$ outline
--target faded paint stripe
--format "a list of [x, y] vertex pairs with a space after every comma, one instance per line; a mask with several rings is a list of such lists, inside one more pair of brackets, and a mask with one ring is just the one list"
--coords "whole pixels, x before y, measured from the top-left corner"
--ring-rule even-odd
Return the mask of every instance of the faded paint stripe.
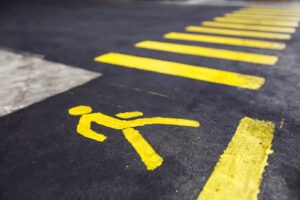
[[283, 40], [287, 40], [291, 39], [291, 35], [290, 34], [274, 33], [265, 32], [253, 31], [245, 31], [228, 29], [218, 28], [212, 28], [197, 26], [188, 26], [187, 28], [186, 26], [186, 31], [197, 32], [214, 34], [229, 35], [231, 35], [243, 37], [250, 37], [259, 38], [272, 39]]
[[221, 17], [217, 17], [213, 19], [218, 22], [240, 23], [243, 24], [267, 25], [274, 26], [291, 27], [296, 27], [298, 26], [298, 22], [280, 22], [276, 21], [258, 20], [245, 19], [237, 18]]
[[186, 45], [170, 43], [153, 41], [144, 41], [136, 44], [135, 43], [135, 47], [148, 49], [175, 53], [190, 55], [202, 56], [205, 57], [222, 59], [229, 60], [244, 62], [259, 64], [270, 65], [275, 65], [278, 60], [279, 59], [275, 56], [260, 54], [251, 53], [221, 49], [212, 48], [197, 46]]
[[169, 39], [182, 40], [199, 42], [212, 43], [229, 45], [238, 46], [250, 47], [261, 48], [267, 49], [280, 50], [284, 49], [286, 45], [284, 43], [272, 42], [259, 40], [255, 40], [236, 38], [228, 37], [214, 36], [197, 34], [179, 33], [175, 32], [171, 32], [171, 33], [166, 34], [165, 33], [164, 38]]
[[231, 141], [221, 157], [198, 198], [198, 200], [209, 200], [207, 199], [222, 200], [226, 199], [235, 200], [256, 200], [258, 194], [263, 172], [267, 164], [268, 155], [272, 152], [271, 150], [273, 135], [275, 130], [275, 126], [273, 122], [269, 122], [257, 120], [246, 117], [244, 117], [241, 121]]
[[185, 64], [155, 59], [135, 56], [123, 54], [115, 53], [109, 53], [95, 58], [95, 61], [111, 64], [124, 67], [131, 68], [148, 71], [170, 75], [193, 79], [203, 81], [219, 84], [226, 85], [243, 88], [255, 90], [259, 89], [264, 83], [265, 79], [261, 77], [254, 76], [231, 72], [222, 70], [212, 69], [204, 67]]
[[201, 23], [203, 24], [201, 25], [206, 26], [212, 27], [225, 28], [235, 29], [246, 30], [263, 31], [274, 32], [291, 33], [295, 33], [295, 28], [283, 27], [264, 26], [258, 25], [239, 24], [233, 23], [212, 22], [208, 21], [205, 21]]

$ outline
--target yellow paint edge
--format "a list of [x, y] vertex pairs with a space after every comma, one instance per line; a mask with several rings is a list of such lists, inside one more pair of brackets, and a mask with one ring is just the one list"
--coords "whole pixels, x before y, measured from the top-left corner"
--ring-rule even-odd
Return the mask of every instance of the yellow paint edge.
[[272, 153], [271, 149], [273, 136], [275, 129], [275, 124], [271, 122], [262, 121], [244, 117], [241, 121], [231, 141], [221, 157], [199, 196], [198, 195], [198, 200], [206, 200], [210, 199], [219, 200], [252, 200], [257, 199], [257, 194], [258, 196], [261, 181], [264, 170], [267, 165], [268, 154]]
[[123, 54], [115, 53], [108, 53], [95, 58], [95, 61], [105, 63], [111, 64], [123, 67], [131, 68], [148, 71], [170, 75], [193, 79], [203, 81], [219, 84], [237, 87], [254, 90], [258, 90], [264, 83], [265, 79], [261, 77], [248, 75], [226, 71], [191, 65], [161, 60], [149, 58], [135, 56]]

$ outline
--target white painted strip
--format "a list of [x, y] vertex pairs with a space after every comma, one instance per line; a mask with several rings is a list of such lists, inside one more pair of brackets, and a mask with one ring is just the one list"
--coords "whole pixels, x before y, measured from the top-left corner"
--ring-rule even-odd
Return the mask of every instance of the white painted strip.
[[66, 91], [72, 88], [83, 84], [101, 75], [101, 74], [73, 67], [58, 63], [47, 61], [40, 56], [24, 53], [16, 53], [1, 49], [0, 50], [0, 83], [1, 87], [0, 94], [0, 117], [23, 108], [52, 96]]

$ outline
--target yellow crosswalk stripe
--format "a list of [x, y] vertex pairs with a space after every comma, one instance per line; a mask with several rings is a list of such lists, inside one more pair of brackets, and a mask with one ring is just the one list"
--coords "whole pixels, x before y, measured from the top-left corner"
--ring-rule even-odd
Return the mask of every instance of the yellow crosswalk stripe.
[[250, 30], [261, 31], [274, 32], [291, 33], [295, 33], [295, 28], [283, 27], [264, 26], [258, 25], [239, 24], [233, 23], [212, 22], [208, 21], [205, 21], [201, 23], [204, 26], [214, 27], [223, 28], [229, 28], [233, 29]]
[[294, 11], [292, 10], [300, 12], [300, 7], [293, 7], [277, 6], [247, 6], [249, 7], [245, 7], [243, 8], [255, 9], [253, 8], [258, 9], [266, 9], [273, 10], [271, 9], [278, 10], [285, 10], [290, 11], [288, 10]]
[[270, 65], [274, 65], [278, 60], [279, 59], [275, 56], [267, 55], [237, 51], [228, 50], [197, 46], [169, 43], [164, 42], [148, 41], [145, 41], [135, 44], [135, 47], [148, 49], [175, 53], [200, 56], [206, 57], [222, 59], [229, 60], [244, 62], [259, 64]]
[[242, 10], [236, 10], [238, 11], [233, 11], [233, 13], [248, 14], [256, 14], [263, 15], [278, 16], [289, 16], [298, 17], [300, 16], [299, 14], [289, 13], [276, 13], [260, 11], [256, 11]]
[[274, 42], [258, 40], [254, 40], [237, 38], [228, 37], [214, 36], [208, 35], [194, 34], [182, 33], [172, 32], [167, 34], [166, 35], [165, 33], [164, 38], [169, 39], [182, 40], [200, 42], [221, 44], [238, 46], [251, 47], [268, 49], [281, 50], [285, 48], [285, 44], [283, 43]]
[[300, 11], [298, 10], [293, 10], [277, 9], [272, 9], [256, 8], [243, 8], [239, 10], [255, 11], [268, 12], [280, 13], [284, 13], [291, 14], [289, 13], [296, 14], [300, 14]]
[[278, 21], [295, 22], [300, 22], [300, 17], [292, 17], [280, 16], [276, 16], [260, 15], [243, 14], [235, 13], [229, 13], [224, 15], [227, 17], [244, 18], [248, 19], [252, 19], [267, 20]]
[[264, 83], [265, 79], [261, 77], [242, 74], [238, 73], [215, 69], [173, 62], [149, 58], [135, 56], [123, 54], [115, 53], [108, 53], [95, 58], [95, 61], [104, 63], [111, 64], [123, 67], [131, 68], [148, 71], [170, 75], [193, 79], [203, 81], [219, 84], [237, 87], [254, 90], [258, 90]]
[[291, 27], [296, 27], [298, 26], [298, 22], [283, 22], [273, 21], [261, 20], [245, 19], [224, 17], [217, 17], [213, 19], [218, 22], [240, 23], [243, 24], [267, 25], [276, 26]]
[[257, 199], [257, 194], [258, 196], [261, 181], [264, 170], [268, 163], [267, 164], [268, 155], [273, 152], [271, 149], [273, 137], [275, 129], [275, 124], [272, 122], [268, 122], [244, 117], [241, 121], [230, 143], [220, 158], [220, 159], [209, 178], [198, 198], [198, 200], [226, 200], [224, 199], [232, 200], [252, 200]]
[[197, 32], [214, 34], [229, 35], [231, 35], [243, 37], [250, 37], [259, 38], [272, 39], [283, 40], [287, 40], [291, 39], [291, 35], [290, 34], [272, 33], [267, 32], [249, 31], [245, 31], [229, 29], [217, 28], [212, 28], [197, 26], [188, 26], [187, 28], [186, 26], [186, 31]]

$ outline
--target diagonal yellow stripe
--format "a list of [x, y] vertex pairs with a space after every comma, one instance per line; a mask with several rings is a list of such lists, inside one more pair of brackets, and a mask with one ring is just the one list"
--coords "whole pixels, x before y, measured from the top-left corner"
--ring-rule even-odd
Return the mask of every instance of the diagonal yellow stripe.
[[203, 81], [219, 84], [237, 87], [249, 89], [253, 90], [257, 90], [265, 83], [265, 79], [261, 77], [254, 76], [231, 72], [222, 70], [213, 69], [204, 67], [185, 64], [155, 59], [135, 56], [123, 54], [115, 53], [109, 53], [95, 58], [95, 61], [116, 65], [124, 67], [131, 68], [148, 71], [170, 75], [193, 79]]
[[202, 22], [203, 27], [204, 26], [216, 27], [221, 28], [228, 28], [235, 29], [248, 30], [263, 31], [274, 32], [293, 33], [295, 32], [295, 28], [279, 27], [266, 26], [256, 25], [241, 24], [229, 23], [215, 22], [206, 21]]
[[190, 41], [202, 42], [209, 43], [213, 43], [229, 45], [238, 46], [251, 47], [268, 49], [281, 50], [285, 48], [285, 44], [283, 43], [272, 42], [259, 40], [255, 40], [236, 38], [228, 37], [214, 36], [197, 34], [179, 33], [175, 32], [171, 32], [171, 33], [166, 34], [165, 33], [164, 38], [169, 39], [183, 40]]
[[156, 50], [175, 53], [200, 56], [214, 58], [230, 60], [236, 61], [253, 63], [258, 64], [273, 65], [277, 62], [278, 58], [275, 56], [259, 54], [243, 52], [239, 51], [235, 51], [220, 49], [219, 49], [197, 46], [186, 45], [170, 43], [163, 42], [149, 41], [145, 41], [135, 44], [136, 47], [141, 48]]
[[123, 134], [127, 140], [129, 142], [139, 155], [142, 161], [145, 165], [148, 171], [149, 170], [154, 170], [158, 167], [163, 163], [163, 158], [157, 154], [150, 144], [149, 144], [139, 132], [139, 131], [132, 128], [127, 128], [123, 130]]
[[229, 13], [224, 15], [227, 17], [230, 17], [251, 19], [260, 20], [268, 20], [277, 21], [294, 22], [300, 22], [300, 17], [294, 17], [278, 16], [259, 15], [244, 14], [234, 13]]
[[290, 27], [296, 27], [298, 26], [298, 22], [281, 22], [275, 21], [259, 20], [247, 19], [233, 18], [225, 17], [227, 18], [221, 17], [217, 17], [213, 19], [218, 22], [240, 23], [243, 24], [267, 25], [275, 26]]
[[259, 11], [253, 11], [243, 10], [239, 10], [237, 11], [233, 11], [233, 13], [237, 13], [250, 14], [258, 14], [263, 15], [278, 16], [289, 16], [298, 17], [300, 16], [299, 14], [289, 13], [279, 13]]
[[186, 31], [198, 32], [214, 34], [229, 35], [231, 35], [243, 37], [252, 37], [259, 38], [272, 39], [283, 40], [287, 40], [291, 39], [291, 35], [290, 34], [272, 33], [267, 32], [249, 31], [245, 31], [228, 29], [218, 28], [212, 28], [197, 26], [188, 26], [187, 28], [186, 26]]
[[255, 200], [257, 197], [264, 169], [267, 164], [268, 154], [272, 153], [271, 149], [273, 136], [275, 130], [275, 126], [273, 122], [269, 122], [257, 120], [246, 117], [244, 117], [241, 121], [231, 141], [221, 157], [198, 198], [198, 200], [206, 200], [210, 199], [217, 200]]

